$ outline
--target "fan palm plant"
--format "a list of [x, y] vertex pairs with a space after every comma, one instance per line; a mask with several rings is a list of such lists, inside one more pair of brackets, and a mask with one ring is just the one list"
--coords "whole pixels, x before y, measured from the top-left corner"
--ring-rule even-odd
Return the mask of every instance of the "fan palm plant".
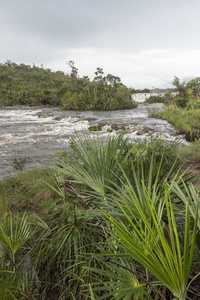
[[[196, 203], [198, 203], [199, 210], [200, 208], [200, 201], [199, 192], [197, 188], [190, 182], [187, 186], [183, 180], [183, 185], [184, 189], [181, 189], [179, 185], [175, 182], [172, 184], [171, 188], [176, 196], [181, 202], [179, 205], [176, 205], [177, 212], [176, 213], [182, 218], [183, 218], [184, 210], [184, 206], [186, 206], [187, 201], [189, 201], [189, 205], [190, 215], [193, 220], [195, 220]], [[199, 260], [200, 262], [200, 216], [198, 215], [197, 225], [198, 229], [196, 237], [196, 243], [198, 254]]]
[[[160, 217], [154, 206], [153, 202], [145, 186], [143, 184], [144, 193], [146, 193], [145, 201], [151, 215], [151, 219], [147, 219], [143, 209], [130, 188], [130, 184], [123, 185], [123, 189], [120, 189], [121, 195], [121, 203], [117, 198], [120, 196], [118, 192], [115, 200], [116, 203], [124, 216], [125, 221], [115, 218], [107, 211], [104, 212], [111, 229], [110, 234], [116, 238], [116, 243], [118, 244], [137, 261], [159, 280], [161, 284], [165, 285], [173, 294], [177, 299], [185, 299], [187, 291], [188, 280], [193, 257], [196, 236], [198, 215], [198, 208], [196, 199], [193, 199], [195, 203], [195, 217], [191, 242], [190, 239], [189, 202], [188, 200], [186, 204], [185, 215], [185, 224], [184, 247], [182, 251], [181, 247], [174, 212], [169, 190], [166, 183], [164, 198], [169, 232], [168, 238], [164, 230], [165, 224]], [[132, 202], [137, 212], [137, 218], [128, 205]], [[128, 197], [130, 201], [126, 201]]]
[[12, 255], [13, 268], [15, 271], [15, 255], [18, 250], [24, 245], [34, 232], [31, 228], [31, 227], [28, 223], [27, 218], [29, 217], [24, 213], [21, 217], [18, 213], [14, 219], [12, 212], [6, 215], [3, 221], [1, 221], [0, 226], [0, 242], [9, 249]]
[[[137, 159], [132, 160], [132, 150], [122, 136], [110, 137], [105, 141], [98, 136], [96, 137], [85, 134], [84, 138], [77, 134], [77, 139], [73, 139], [72, 147], [73, 153], [56, 162], [55, 170], [71, 183], [83, 184], [87, 191], [83, 189], [81, 193], [89, 195], [95, 208], [99, 208], [107, 218], [108, 224], [102, 231], [107, 231], [113, 236], [116, 247], [120, 246], [159, 281], [161, 285], [165, 285], [178, 299], [184, 299], [187, 292], [187, 284], [193, 256], [196, 233], [198, 209], [195, 205], [195, 219], [190, 248], [190, 233], [189, 206], [187, 201], [185, 213], [185, 239], [183, 251], [179, 238], [173, 207], [173, 191], [169, 183], [175, 172], [174, 182], [181, 183], [185, 175], [179, 175], [178, 169], [180, 165], [176, 160], [172, 150], [172, 158], [168, 152], [169, 148], [165, 146], [162, 153], [158, 155], [154, 147], [148, 154], [147, 160], [143, 160], [143, 155], [139, 155]], [[53, 235], [53, 243], [48, 240], [41, 253], [45, 256], [49, 257], [48, 251], [53, 249], [54, 255], [50, 254], [50, 261], [67, 261], [67, 257], [74, 257], [74, 232], [74, 225], [78, 225], [78, 231], [82, 241], [83, 220], [91, 222], [92, 216], [100, 216], [98, 211], [87, 210], [84, 215], [82, 208], [77, 209], [77, 205], [67, 201], [64, 210], [59, 203], [54, 203], [54, 213], [56, 213], [56, 220], [66, 220], [50, 230]], [[87, 247], [78, 243], [78, 251], [76, 257], [80, 257], [80, 252], [88, 253]], [[66, 191], [59, 189], [60, 196], [66, 201]], [[128, 174], [122, 169], [128, 160]], [[128, 288], [121, 276], [119, 282]], [[102, 270], [98, 273], [102, 276], [106, 276]], [[74, 265], [78, 265], [80, 261], [76, 260]], [[110, 277], [114, 274], [107, 270]], [[103, 227], [104, 223], [102, 220], [99, 224]], [[66, 256], [61, 255], [65, 249]], [[164, 223], [163, 219], [164, 213], [166, 217]], [[89, 242], [94, 245], [94, 239]], [[113, 288], [116, 298], [117, 293]], [[47, 247], [51, 243], [51, 249]], [[170, 167], [166, 164], [170, 163]], [[163, 170], [163, 162], [165, 167]]]
[[107, 141], [104, 140], [103, 136], [95, 135], [92, 136], [88, 133], [84, 133], [83, 137], [78, 134], [73, 138], [71, 142], [73, 153], [66, 156], [66, 157], [60, 164], [59, 160], [54, 167], [57, 171], [65, 175], [68, 179], [68, 181], [76, 183], [85, 185], [94, 190], [102, 196], [106, 193], [115, 177], [115, 172], [117, 171], [119, 162], [123, 164], [124, 158], [124, 152], [128, 142], [127, 141], [122, 134], [118, 136], [108, 136]]
[[[152, 284], [148, 285], [148, 281], [140, 283], [138, 279], [138, 274], [136, 271], [136, 267], [138, 265], [130, 256], [126, 255], [121, 252], [119, 247], [113, 246], [110, 242], [110, 246], [107, 253], [102, 247], [99, 256], [98, 254], [99, 265], [101, 268], [94, 267], [90, 267], [89, 270], [93, 272], [93, 278], [97, 277], [95, 281], [91, 283], [92, 289], [96, 296], [98, 300], [105, 299], [122, 300], [120, 299], [129, 300], [135, 299], [136, 300], [148, 299], [152, 299], [151, 295], [152, 289]], [[141, 275], [140, 278], [144, 279]], [[110, 257], [106, 256], [110, 254]], [[94, 275], [98, 274], [98, 276]]]

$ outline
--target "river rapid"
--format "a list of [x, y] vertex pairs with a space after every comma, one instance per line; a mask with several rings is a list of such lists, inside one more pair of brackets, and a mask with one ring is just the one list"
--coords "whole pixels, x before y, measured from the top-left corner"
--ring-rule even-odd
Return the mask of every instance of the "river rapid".
[[[75, 135], [75, 131], [81, 132], [88, 129], [89, 126], [99, 124], [102, 126], [102, 133], [105, 137], [109, 134], [119, 134], [122, 130], [114, 130], [110, 133], [106, 130], [116, 127], [120, 128], [127, 127], [126, 136], [131, 140], [148, 138], [152, 136], [172, 141], [177, 138], [176, 132], [172, 125], [166, 121], [149, 117], [149, 113], [153, 111], [162, 109], [162, 104], [154, 104], [150, 105], [140, 105], [135, 109], [115, 111], [61, 111], [57, 108], [31, 107], [0, 108], [0, 179], [10, 176], [16, 172], [12, 165], [14, 159], [26, 158], [25, 169], [39, 168], [51, 162], [50, 158], [55, 157], [56, 151], [67, 151], [69, 148], [70, 137]], [[184, 137], [178, 137], [184, 142]]]

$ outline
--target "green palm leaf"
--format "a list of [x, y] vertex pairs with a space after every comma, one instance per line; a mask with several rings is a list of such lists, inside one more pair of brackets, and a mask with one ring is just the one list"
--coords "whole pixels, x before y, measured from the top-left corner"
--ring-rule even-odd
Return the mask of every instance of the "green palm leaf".
[[[182, 253], [178, 235], [178, 231], [175, 219], [172, 203], [167, 186], [165, 190], [165, 204], [167, 211], [167, 216], [170, 233], [170, 243], [164, 232], [164, 224], [152, 204], [152, 200], [148, 193], [147, 189], [143, 186], [147, 196], [146, 199], [146, 204], [148, 207], [151, 214], [151, 220], [147, 219], [141, 206], [138, 202], [128, 185], [125, 185], [121, 191], [121, 201], [125, 205], [122, 205], [116, 198], [115, 200], [119, 208], [123, 214], [126, 221], [118, 220], [110, 215], [109, 212], [104, 212], [107, 218], [109, 225], [112, 226], [111, 235], [116, 238], [117, 243], [122, 246], [124, 250], [156, 277], [163, 284], [168, 287], [171, 292], [179, 299], [184, 299], [185, 295], [194, 251], [194, 247], [197, 227], [198, 209], [196, 201], [195, 220], [192, 235], [191, 248], [190, 245], [190, 233], [189, 210], [189, 203], [186, 204], [185, 217], [185, 240], [183, 252]], [[134, 214], [130, 209], [126, 200], [129, 196], [129, 202], [132, 201], [141, 219], [136, 218]], [[128, 215], [124, 208], [125, 206], [129, 213]]]
[[118, 168], [118, 164], [119, 162], [123, 163], [124, 159], [124, 151], [127, 145], [127, 139], [124, 139], [123, 134], [116, 137], [109, 136], [105, 142], [103, 136], [98, 136], [93, 135], [92, 138], [89, 133], [85, 133], [82, 138], [80, 135], [76, 134], [76, 138], [72, 139], [73, 154], [66, 157], [65, 161], [61, 163], [58, 161], [54, 167], [57, 171], [63, 174], [67, 177], [69, 181], [88, 186], [99, 194], [103, 196], [107, 191], [112, 182], [115, 177], [115, 173]]
[[27, 221], [27, 215], [23, 213], [22, 218], [18, 213], [15, 220], [14, 218], [13, 220], [13, 216], [11, 212], [10, 213], [6, 218], [0, 225], [0, 239], [10, 250], [14, 255], [21, 247], [30, 237], [32, 233], [31, 230], [30, 226]]

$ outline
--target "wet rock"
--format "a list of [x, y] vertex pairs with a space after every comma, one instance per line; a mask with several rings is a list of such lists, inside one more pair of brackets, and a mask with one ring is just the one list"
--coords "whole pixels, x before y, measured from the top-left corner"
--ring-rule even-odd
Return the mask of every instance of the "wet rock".
[[49, 112], [51, 113], [44, 113], [46, 114], [42, 113], [38, 112], [40, 113], [37, 114], [39, 118], [47, 118], [53, 116], [53, 113]]
[[110, 125], [112, 130], [116, 130], [116, 131], [120, 129], [118, 124], [114, 124], [116, 123]]
[[161, 132], [154, 132], [151, 136], [151, 137], [161, 139], [170, 139], [171, 138], [170, 134]]
[[107, 125], [109, 125], [105, 122], [101, 122], [96, 125], [102, 127], [103, 127]]
[[59, 121], [63, 119], [63, 117], [61, 116], [57, 116], [54, 118], [52, 119], [55, 120]]
[[96, 123], [97, 122], [97, 118], [87, 117], [89, 118], [79, 117], [80, 120], [85, 120], [92, 124]]
[[147, 133], [148, 131], [149, 133], [149, 129], [145, 124], [139, 131], [138, 129], [137, 135], [142, 135]]
[[134, 133], [136, 134], [138, 130], [138, 128], [134, 126], [133, 126], [129, 125], [131, 126], [126, 127], [126, 132], [127, 134]]
[[120, 124], [114, 123], [110, 125], [111, 129], [116, 131], [121, 130], [125, 130], [126, 128], [127, 127], [123, 124], [124, 125]]

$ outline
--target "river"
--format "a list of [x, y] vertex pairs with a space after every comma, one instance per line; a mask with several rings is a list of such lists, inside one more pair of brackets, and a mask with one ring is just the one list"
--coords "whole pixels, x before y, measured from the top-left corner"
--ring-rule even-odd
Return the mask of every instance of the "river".
[[80, 132], [88, 129], [89, 126], [100, 123], [102, 126], [102, 133], [106, 136], [109, 134], [118, 134], [120, 130], [109, 133], [106, 131], [110, 129], [112, 124], [117, 124], [118, 127], [126, 126], [127, 130], [126, 136], [131, 140], [148, 138], [152, 135], [172, 141], [177, 138], [176, 132], [171, 124], [166, 121], [149, 117], [149, 111], [162, 109], [162, 104], [140, 105], [137, 108], [129, 110], [111, 111], [106, 112], [102, 111], [61, 111], [57, 108], [29, 107], [0, 108], [0, 179], [10, 176], [16, 172], [12, 165], [14, 158], [18, 160], [22, 157], [26, 159], [25, 169], [35, 168], [39, 168], [50, 161], [49, 157], [54, 157], [56, 152], [60, 150], [63, 151], [68, 149], [70, 137], [74, 135], [76, 131]]

